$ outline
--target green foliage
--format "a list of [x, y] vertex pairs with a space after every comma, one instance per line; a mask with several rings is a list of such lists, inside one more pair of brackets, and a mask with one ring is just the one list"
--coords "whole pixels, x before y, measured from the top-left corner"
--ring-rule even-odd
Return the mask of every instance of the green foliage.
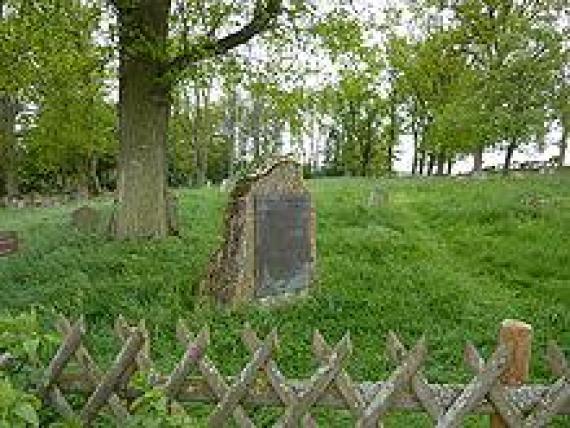
[[104, 79], [109, 77], [105, 65], [107, 49], [97, 46], [91, 36], [98, 27], [101, 11], [96, 3], [85, 3], [53, 1], [28, 1], [10, 0], [4, 6], [5, 16], [0, 21], [0, 37], [7, 42], [0, 47], [0, 67], [10, 72], [0, 75], [0, 96], [11, 96], [23, 107], [22, 113], [17, 117], [20, 130], [17, 144], [11, 149], [17, 152], [14, 161], [22, 190], [51, 191], [58, 190], [57, 179], [77, 182], [93, 180], [95, 172], [91, 166], [93, 162], [114, 156], [116, 152], [116, 142], [114, 134], [115, 123], [113, 107], [105, 101]]
[[46, 334], [42, 327], [36, 311], [32, 310], [28, 312], [22, 312], [15, 316], [4, 314], [0, 314], [0, 352], [8, 352], [16, 361], [37, 367], [40, 363], [40, 356], [43, 349], [57, 341], [57, 337], [52, 334]]
[[136, 399], [132, 404], [131, 409], [133, 415], [126, 427], [133, 428], [181, 428], [191, 426], [196, 427], [205, 425], [200, 423], [197, 419], [188, 415], [181, 406], [175, 404], [165, 396], [164, 391], [152, 387], [148, 384], [146, 376], [141, 376], [135, 381], [135, 385], [143, 391], [145, 391], [142, 396]]
[[40, 405], [40, 400], [33, 396], [14, 387], [10, 380], [0, 374], [0, 427], [5, 428], [15, 428], [40, 427], [38, 412]]

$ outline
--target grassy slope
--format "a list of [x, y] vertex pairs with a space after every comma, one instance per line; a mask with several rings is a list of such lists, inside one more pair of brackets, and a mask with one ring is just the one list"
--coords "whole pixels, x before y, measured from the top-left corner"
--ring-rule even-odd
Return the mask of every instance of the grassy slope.
[[[0, 210], [0, 229], [17, 229], [24, 233], [25, 250], [18, 256], [0, 260], [0, 308], [21, 311], [32, 305], [56, 309], [70, 315], [85, 313], [91, 330], [90, 345], [102, 359], [111, 357], [118, 347], [111, 333], [112, 319], [120, 313], [132, 319], [144, 317], [152, 328], [156, 361], [162, 368], [171, 368], [180, 352], [173, 338], [175, 322], [180, 316], [188, 319], [193, 329], [208, 323], [212, 329], [212, 357], [228, 375], [239, 369], [247, 359], [244, 349], [237, 345], [240, 326], [248, 320], [260, 333], [266, 334], [272, 326], [278, 327], [282, 344], [277, 360], [290, 376], [309, 375], [315, 366], [309, 348], [312, 331], [317, 328], [331, 341], [336, 341], [349, 329], [355, 347], [349, 367], [355, 378], [370, 380], [386, 376], [391, 367], [385, 355], [383, 341], [388, 330], [398, 331], [409, 345], [425, 333], [431, 350], [425, 370], [433, 381], [464, 381], [468, 376], [462, 367], [462, 347], [468, 338], [489, 354], [501, 319], [516, 317], [532, 324], [535, 332], [532, 373], [535, 380], [549, 380], [543, 357], [546, 339], [554, 338], [570, 351], [570, 174], [502, 180], [383, 180], [378, 183], [389, 195], [389, 202], [378, 208], [367, 207], [368, 192], [377, 184], [369, 180], [343, 179], [312, 181], [318, 212], [319, 286], [313, 296], [288, 307], [270, 309], [245, 307], [226, 314], [196, 303], [192, 295], [212, 249], [217, 245], [225, 195], [214, 191], [187, 191], [182, 197], [183, 231], [181, 239], [171, 238], [161, 243], [117, 243], [94, 237], [81, 236], [68, 227], [70, 208], [20, 211]], [[386, 426], [430, 426], [424, 418], [395, 415]], [[322, 415], [327, 426], [347, 426], [348, 420], [337, 413], [334, 418]], [[471, 420], [473, 426], [485, 426], [483, 421]]]

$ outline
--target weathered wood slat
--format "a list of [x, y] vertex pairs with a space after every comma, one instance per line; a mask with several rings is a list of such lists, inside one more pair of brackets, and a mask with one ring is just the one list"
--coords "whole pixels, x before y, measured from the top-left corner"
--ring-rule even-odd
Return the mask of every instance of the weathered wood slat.
[[[416, 395], [426, 411], [434, 421], [437, 421], [443, 413], [443, 408], [439, 406], [438, 401], [434, 398], [434, 394], [421, 370], [419, 370], [411, 377], [411, 382], [412, 390]], [[408, 354], [407, 350], [395, 333], [390, 331], [388, 335], [387, 345], [390, 356], [395, 364], [401, 364], [405, 359]]]
[[143, 345], [136, 358], [136, 363], [138, 370], [145, 372], [152, 370], [153, 364], [150, 355], [150, 337], [144, 320], [141, 320], [138, 326], [130, 326], [123, 316], [119, 315], [115, 322], [114, 329], [116, 334], [124, 344], [127, 341], [131, 333], [136, 329], [143, 334], [143, 338], [144, 340]]
[[[292, 406], [298, 399], [293, 390], [287, 385], [287, 380], [278, 367], [275, 361], [270, 358], [264, 366], [266, 374], [267, 375], [271, 385], [285, 406]], [[242, 333], [242, 340], [248, 349], [252, 353], [262, 345], [262, 342], [254, 331], [247, 323]], [[303, 418], [302, 423], [303, 427], [317, 427], [316, 422], [310, 414], [306, 414]]]
[[414, 348], [406, 357], [404, 361], [392, 374], [386, 383], [384, 383], [376, 393], [365, 411], [364, 415], [357, 423], [357, 427], [374, 427], [379, 419], [393, 406], [393, 399], [396, 393], [404, 388], [412, 376], [416, 373], [426, 356], [427, 350], [425, 338], [421, 338]]
[[344, 363], [350, 354], [351, 350], [351, 341], [347, 333], [335, 347], [333, 351], [330, 355], [326, 365], [318, 369], [308, 382], [307, 390], [303, 392], [295, 403], [287, 408], [284, 415], [276, 425], [278, 427], [292, 427], [296, 425], [301, 417], [308, 412], [310, 408], [316, 403], [318, 399], [326, 390], [339, 373]]
[[460, 396], [456, 399], [454, 403], [438, 421], [437, 428], [454, 428], [460, 426], [464, 417], [477, 405], [489, 391], [498, 378], [506, 367], [508, 355], [507, 349], [500, 345], [479, 374], [469, 383]]
[[132, 332], [129, 338], [123, 347], [110, 370], [104, 375], [102, 380], [88, 400], [81, 413], [81, 420], [88, 425], [97, 414], [101, 407], [105, 404], [116, 388], [124, 371], [132, 364], [141, 348], [144, 340], [143, 334], [137, 330]]
[[56, 382], [66, 366], [75, 353], [81, 342], [81, 337], [85, 330], [83, 320], [81, 317], [73, 326], [61, 345], [45, 371], [43, 379], [39, 389], [40, 395], [45, 395], [48, 391], [52, 384]]
[[[366, 404], [359, 390], [355, 385], [352, 379], [344, 369], [341, 369], [334, 381], [339, 391], [345, 400], [351, 411], [356, 418], [362, 417]], [[313, 352], [323, 365], [331, 357], [332, 349], [326, 342], [326, 341], [319, 331], [315, 331], [313, 338]]]
[[[292, 390], [287, 384], [287, 380], [278, 367], [273, 359], [269, 359], [265, 366], [265, 371], [272, 386], [285, 406], [291, 405], [296, 402], [297, 398]], [[257, 335], [250, 326], [246, 325], [243, 331], [242, 340], [250, 352], [254, 353], [258, 348], [262, 346], [262, 341], [257, 336]]]
[[[504, 421], [509, 427], [516, 428], [524, 426], [524, 419], [521, 411], [506, 398], [506, 390], [504, 386], [497, 382], [491, 388], [488, 394], [489, 399], [497, 409]], [[468, 342], [465, 349], [465, 360], [466, 362], [476, 374], [481, 374], [484, 370], [485, 363], [484, 361], [475, 347], [472, 343]]]
[[54, 385], [47, 393], [46, 399], [61, 416], [66, 419], [69, 420], [75, 419], [75, 414], [72, 408], [63, 395], [59, 388]]
[[191, 368], [195, 365], [203, 354], [207, 346], [209, 333], [205, 328], [199, 334], [196, 340], [188, 344], [185, 353], [180, 361], [172, 372], [164, 386], [164, 389], [166, 393], [170, 398], [175, 399], [186, 377], [190, 372]]
[[[208, 386], [215, 395], [212, 398], [212, 403], [222, 399], [229, 389], [229, 385], [210, 360], [206, 355], [201, 355], [197, 362], [197, 365]], [[241, 428], [252, 428], [255, 426], [241, 405], [237, 405], [233, 412], [234, 418]], [[195, 341], [195, 338], [180, 319], [177, 328], [177, 338], [186, 346]], [[184, 392], [179, 389], [178, 396], [180, 400], [180, 394]]]
[[551, 370], [556, 376], [561, 377], [565, 376], [566, 378], [570, 379], [570, 366], [562, 351], [558, 345], [553, 341], [549, 341], [547, 348], [547, 360], [549, 364]]
[[567, 378], [563, 377], [552, 385], [548, 392], [543, 399], [539, 401], [534, 411], [527, 418], [525, 426], [527, 428], [538, 428], [546, 426], [555, 415], [558, 414], [564, 405], [570, 403], [570, 382]]
[[[90, 383], [90, 385], [94, 390], [100, 381], [102, 376], [102, 373], [99, 368], [90, 355], [86, 348], [82, 344], [76, 349], [75, 357], [84, 370], [85, 380]], [[116, 394], [112, 394], [109, 399], [109, 404], [116, 418], [120, 420], [127, 420], [130, 415], [126, 408], [122, 404], [120, 399]], [[60, 317], [56, 326], [60, 333], [65, 334], [65, 335], [71, 333], [72, 328], [69, 321], [64, 317]]]
[[209, 421], [209, 426], [213, 428], [217, 428], [222, 426], [226, 423], [228, 418], [243, 397], [254, 380], [259, 370], [266, 362], [270, 356], [276, 343], [277, 337], [276, 330], [273, 330], [265, 339], [262, 347], [257, 350], [252, 358], [242, 371], [237, 381], [229, 389], [222, 400], [211, 415]]

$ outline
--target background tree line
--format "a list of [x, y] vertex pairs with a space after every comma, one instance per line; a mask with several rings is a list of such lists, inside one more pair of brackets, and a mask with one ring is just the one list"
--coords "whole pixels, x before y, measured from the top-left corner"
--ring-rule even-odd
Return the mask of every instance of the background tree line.
[[464, 0], [446, 3], [424, 0], [380, 8], [342, 1], [322, 3], [305, 0], [264, 0], [241, 6], [225, 0], [178, 1], [122, 0], [108, 1], [0, 0], [0, 94], [0, 191], [10, 196], [25, 192], [99, 192], [103, 189], [117, 190], [117, 234], [125, 237], [167, 234], [166, 185], [202, 185], [227, 179], [272, 155], [294, 152], [303, 160], [308, 175], [350, 175], [373, 176], [391, 173], [402, 136], [412, 136], [414, 151], [412, 174], [448, 173], [454, 161], [474, 154], [474, 171], [481, 171], [483, 150], [505, 147], [504, 169], [509, 170], [515, 149], [530, 143], [543, 144], [545, 135], [556, 124], [561, 130], [559, 164], [564, 164], [569, 124], [568, 22], [563, 19], [569, 8], [563, 1]]

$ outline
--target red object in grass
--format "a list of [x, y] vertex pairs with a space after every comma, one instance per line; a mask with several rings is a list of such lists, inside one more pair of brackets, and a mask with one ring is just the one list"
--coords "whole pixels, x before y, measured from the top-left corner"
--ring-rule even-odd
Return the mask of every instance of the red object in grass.
[[18, 251], [18, 237], [16, 232], [10, 231], [0, 231], [0, 256], [8, 255], [14, 253]]

